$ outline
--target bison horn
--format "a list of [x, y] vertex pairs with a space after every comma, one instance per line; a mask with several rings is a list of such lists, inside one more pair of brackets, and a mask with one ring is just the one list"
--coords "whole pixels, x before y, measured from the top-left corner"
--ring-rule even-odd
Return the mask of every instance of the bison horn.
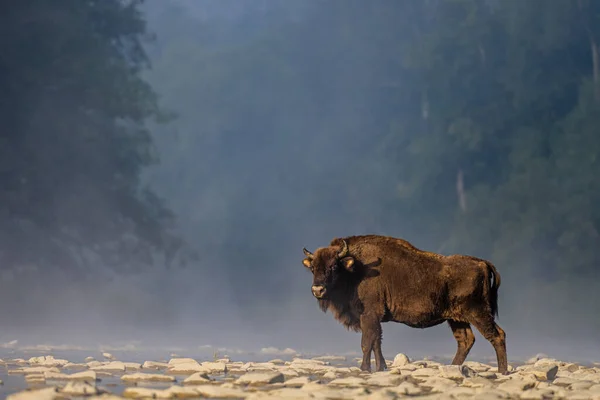
[[349, 250], [347, 242], [343, 239], [342, 238], [342, 243], [341, 250], [338, 254], [338, 258], [342, 258], [348, 255]]
[[312, 253], [305, 248], [303, 248], [303, 251], [306, 256], [310, 259], [313, 259], [314, 257], [313, 253]]

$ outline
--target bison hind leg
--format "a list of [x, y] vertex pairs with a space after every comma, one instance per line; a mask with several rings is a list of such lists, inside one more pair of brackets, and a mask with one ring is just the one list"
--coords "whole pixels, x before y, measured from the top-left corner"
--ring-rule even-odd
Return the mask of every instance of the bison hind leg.
[[484, 337], [487, 340], [492, 344], [496, 353], [498, 365], [498, 372], [502, 374], [507, 374], [508, 367], [506, 347], [506, 335], [503, 329], [499, 325], [495, 323], [493, 316], [491, 314], [483, 316], [472, 321], [471, 322]]
[[457, 342], [457, 351], [455, 356], [452, 362], [453, 365], [460, 365], [464, 362], [475, 342], [475, 337], [469, 323], [451, 320], [447, 320], [449, 325]]

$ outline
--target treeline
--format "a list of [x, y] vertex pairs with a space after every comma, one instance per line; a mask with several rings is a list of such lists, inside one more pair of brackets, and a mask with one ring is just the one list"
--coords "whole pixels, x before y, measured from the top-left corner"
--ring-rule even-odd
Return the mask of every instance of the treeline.
[[84, 276], [93, 270], [112, 267], [120, 271], [137, 271], [152, 264], [170, 262], [181, 241], [171, 233], [173, 215], [156, 195], [140, 182], [141, 170], [157, 160], [147, 125], [151, 120], [160, 123], [169, 116], [159, 108], [155, 92], [139, 75], [149, 64], [143, 45], [150, 36], [140, 9], [141, 1], [99, 0], [58, 0], [54, 1], [25, 0], [4, 3], [0, 7], [0, 160], [0, 270], [51, 274], [60, 269], [72, 276]]
[[[587, 323], [598, 302], [599, 227], [600, 117], [600, 2], [589, 0], [532, 1], [454, 0], [395, 1], [330, 0], [325, 2], [257, 2], [255, 7], [236, 7], [236, 1], [184, 2], [97, 0], [24, 1], [6, 3], [1, 7], [0, 70], [0, 268], [86, 271], [98, 264], [114, 266], [119, 272], [170, 263], [186, 239], [204, 260], [194, 266], [200, 270], [214, 268], [229, 275], [237, 302], [268, 304], [299, 285], [289, 277], [303, 246], [315, 247], [339, 235], [370, 232], [402, 236], [420, 247], [444, 253], [468, 253], [491, 259], [502, 272], [507, 295], [501, 299], [501, 310], [527, 301], [517, 314], [522, 320], [553, 324], [536, 311], [570, 310], [569, 323]], [[168, 201], [168, 207], [145, 183], [150, 182]], [[257, 295], [256, 287], [272, 288]]]
[[[569, 322], [589, 324], [589, 314], [596, 311], [597, 282], [600, 247], [599, 169], [600, 81], [598, 48], [600, 40], [600, 2], [580, 0], [540, 1], [431, 0], [427, 1], [388, 1], [330, 0], [293, 8], [296, 2], [267, 2], [239, 17], [191, 16], [190, 8], [170, 5], [168, 12], [153, 20], [159, 38], [151, 81], [179, 113], [179, 141], [162, 143], [165, 165], [156, 172], [155, 181], [171, 181], [160, 189], [171, 194], [176, 208], [194, 217], [185, 222], [189, 233], [201, 237], [206, 252], [219, 252], [233, 283], [243, 281], [235, 295], [255, 299], [247, 282], [261, 283], [278, 276], [298, 246], [314, 239], [320, 246], [337, 234], [375, 232], [401, 236], [424, 248], [445, 253], [468, 253], [492, 259], [503, 273], [504, 291], [500, 309], [512, 308], [523, 322], [536, 321], [558, 330], [544, 313], [569, 310]], [[256, 275], [256, 263], [269, 270]], [[275, 283], [288, 287], [295, 285], [282, 279]], [[211, 235], [200, 234], [211, 226]]]

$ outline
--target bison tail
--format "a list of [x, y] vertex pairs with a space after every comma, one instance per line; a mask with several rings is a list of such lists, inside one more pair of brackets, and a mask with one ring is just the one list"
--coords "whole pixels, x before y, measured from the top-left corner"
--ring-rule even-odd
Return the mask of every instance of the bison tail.
[[492, 314], [493, 315], [498, 316], [498, 290], [501, 283], [501, 279], [500, 275], [494, 265], [490, 261], [485, 261], [493, 278], [493, 282], [491, 282], [490, 287], [489, 298]]

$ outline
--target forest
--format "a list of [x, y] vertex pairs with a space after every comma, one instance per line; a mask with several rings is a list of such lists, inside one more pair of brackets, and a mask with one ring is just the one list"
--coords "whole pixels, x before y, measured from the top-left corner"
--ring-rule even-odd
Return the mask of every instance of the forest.
[[[106, 268], [121, 274], [143, 274], [148, 267], [208, 271], [215, 267], [228, 279], [235, 302], [251, 309], [274, 308], [287, 301], [284, 294], [308, 279], [301, 271], [301, 248], [323, 246], [336, 236], [369, 233], [387, 234], [404, 238], [420, 248], [445, 254], [463, 253], [491, 259], [502, 274], [500, 316], [514, 325], [529, 324], [555, 335], [587, 335], [600, 328], [600, 206], [600, 66], [600, 2], [591, 0], [443, 0], [399, 1], [383, 0], [273, 1], [163, 2], [156, 0], [29, 0], [2, 4], [0, 47], [0, 121], [0, 269], [17, 275], [32, 270], [52, 276], [60, 269], [80, 278]], [[256, 288], [266, 284], [277, 289], [256, 293]]]

